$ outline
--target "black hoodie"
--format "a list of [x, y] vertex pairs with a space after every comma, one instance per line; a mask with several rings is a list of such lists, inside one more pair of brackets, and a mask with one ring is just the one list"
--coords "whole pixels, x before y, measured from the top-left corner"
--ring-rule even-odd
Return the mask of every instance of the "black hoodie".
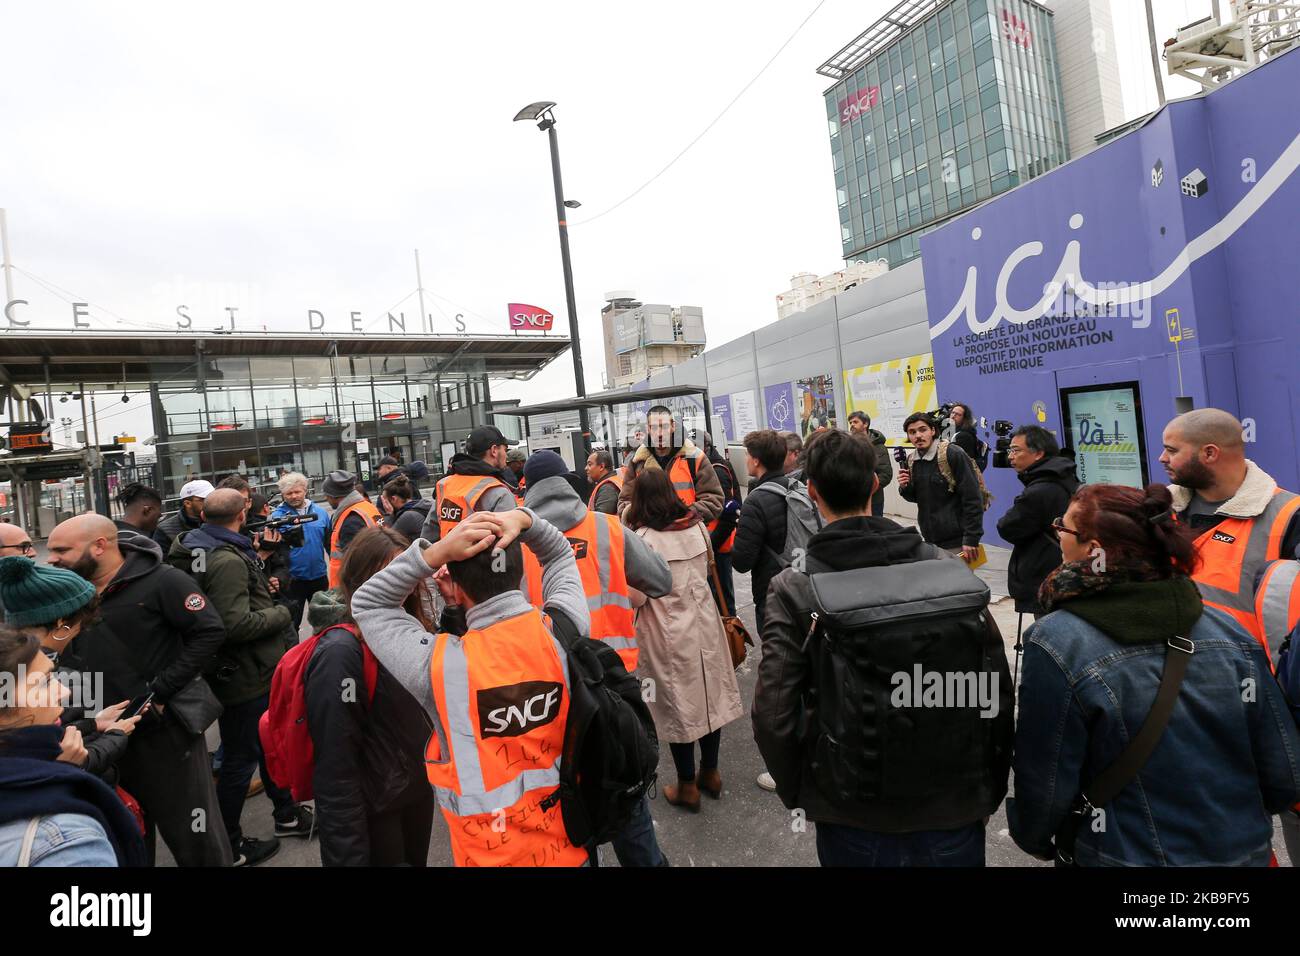
[[1044, 459], [1017, 475], [1026, 488], [997, 523], [998, 534], [1013, 545], [1008, 571], [1008, 591], [1015, 601], [1016, 611], [1023, 613], [1040, 613], [1037, 597], [1039, 587], [1048, 574], [1060, 564], [1062, 559], [1059, 544], [1051, 527], [1053, 520], [1064, 515], [1070, 500], [1079, 485], [1073, 460], [1058, 456]]
[[142, 535], [120, 534], [117, 543], [125, 560], [118, 573], [101, 594], [100, 620], [71, 640], [59, 663], [86, 672], [103, 672], [106, 700], [112, 702], [136, 698], [151, 689], [157, 702], [164, 704], [201, 672], [227, 637], [219, 615], [189, 575], [163, 563], [157, 544]]
[[[888, 803], [847, 811], [833, 794], [823, 793], [809, 767], [812, 753], [805, 753], [813, 712], [809, 709], [816, 680], [813, 670], [814, 651], [810, 651], [811, 615], [816, 606], [810, 576], [792, 567], [784, 570], [773, 579], [769, 591], [758, 676], [752, 711], [755, 740], [787, 808], [801, 808], [810, 820], [894, 833], [954, 828], [989, 814], [996, 805], [992, 794], [972, 788], [970, 793], [945, 795], [942, 799], [897, 806]], [[868, 568], [948, 558], [931, 545], [925, 543], [916, 528], [904, 528], [887, 518], [855, 517], [835, 521], [810, 538], [807, 554], [808, 573], [851, 572]], [[999, 729], [1009, 758], [1012, 729], [1011, 707], [1005, 707]], [[988, 618], [988, 645], [1002, 651], [1002, 639]], [[1010, 686], [1009, 671], [1002, 686]]]

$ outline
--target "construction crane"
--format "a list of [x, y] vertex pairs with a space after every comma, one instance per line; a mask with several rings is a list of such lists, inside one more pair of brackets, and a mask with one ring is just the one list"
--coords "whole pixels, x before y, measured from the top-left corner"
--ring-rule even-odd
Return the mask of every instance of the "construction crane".
[[1163, 51], [1167, 73], [1193, 79], [1208, 91], [1300, 42], [1300, 3], [1259, 0], [1227, 0], [1228, 19], [1221, 23], [1217, 14], [1179, 28], [1175, 37], [1165, 42]]

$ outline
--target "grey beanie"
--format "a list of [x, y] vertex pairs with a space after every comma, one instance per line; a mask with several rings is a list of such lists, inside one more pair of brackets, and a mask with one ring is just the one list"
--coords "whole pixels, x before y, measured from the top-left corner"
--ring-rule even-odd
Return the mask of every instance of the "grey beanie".
[[338, 498], [344, 497], [354, 490], [356, 479], [354, 475], [344, 470], [336, 470], [330, 472], [324, 481], [322, 490], [327, 497]]

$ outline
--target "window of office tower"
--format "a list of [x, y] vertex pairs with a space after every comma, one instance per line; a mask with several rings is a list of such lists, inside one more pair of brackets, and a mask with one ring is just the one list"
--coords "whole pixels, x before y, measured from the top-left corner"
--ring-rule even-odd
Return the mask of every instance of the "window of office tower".
[[852, 66], [826, 95], [843, 253], [846, 258], [886, 258], [895, 265], [919, 254], [918, 236], [929, 226], [1065, 161], [1063, 116], [1050, 12], [1028, 0], [938, 0], [896, 37]]

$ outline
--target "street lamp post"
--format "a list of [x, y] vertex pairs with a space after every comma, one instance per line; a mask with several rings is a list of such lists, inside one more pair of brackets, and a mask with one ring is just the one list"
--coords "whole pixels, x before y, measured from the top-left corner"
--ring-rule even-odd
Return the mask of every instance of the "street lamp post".
[[[564, 200], [557, 136], [552, 108], [557, 104], [550, 101], [540, 101], [527, 105], [514, 117], [514, 121], [536, 121], [539, 129], [546, 131], [549, 142], [564, 280], [577, 396], [581, 399], [586, 397], [581, 350], [565, 208], [577, 208], [578, 202]], [[585, 443], [590, 446], [591, 435], [586, 407], [579, 407], [579, 422]]]

